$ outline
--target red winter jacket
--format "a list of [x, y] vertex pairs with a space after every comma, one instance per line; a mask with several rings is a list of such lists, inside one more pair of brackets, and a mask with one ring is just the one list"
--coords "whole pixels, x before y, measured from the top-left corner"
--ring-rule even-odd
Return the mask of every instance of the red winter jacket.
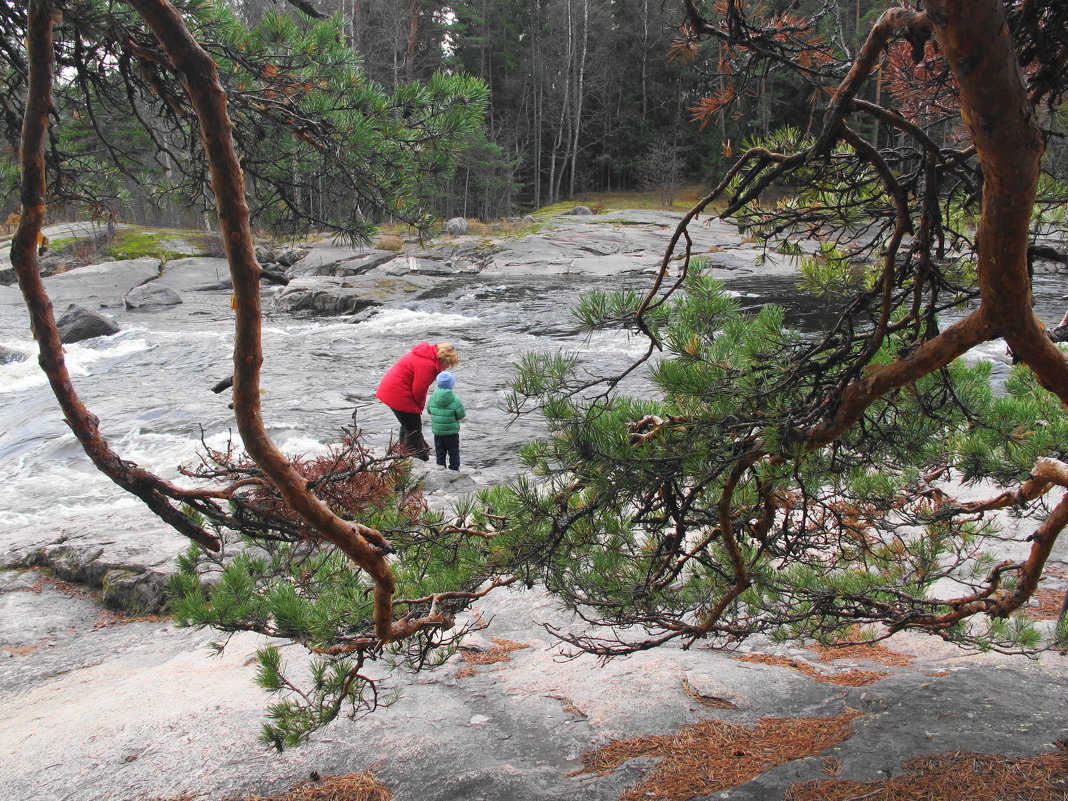
[[429, 343], [423, 342], [414, 346], [411, 351], [400, 358], [385, 374], [376, 391], [376, 397], [393, 410], [415, 413], [422, 413], [426, 402], [428, 389], [443, 369], [437, 357], [437, 346]]

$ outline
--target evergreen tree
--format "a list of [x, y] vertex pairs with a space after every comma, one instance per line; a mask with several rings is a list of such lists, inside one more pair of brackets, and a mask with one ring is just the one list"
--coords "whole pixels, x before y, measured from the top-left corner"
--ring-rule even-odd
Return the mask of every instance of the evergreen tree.
[[[31, 0], [20, 187], [25, 214], [11, 249], [46, 371], [68, 422], [97, 466], [207, 551], [218, 552], [231, 531], [245, 536], [242, 553], [228, 564], [193, 551], [175, 582], [178, 612], [186, 623], [260, 632], [304, 645], [313, 654], [308, 685], [300, 686], [270, 648], [261, 653], [261, 685], [285, 697], [271, 709], [265, 740], [284, 748], [345, 710], [359, 713], [377, 703], [365, 664], [394, 655], [416, 668], [447, 654], [457, 611], [502, 584], [542, 582], [587, 619], [618, 628], [615, 638], [560, 632], [577, 646], [606, 657], [676, 641], [728, 645], [759, 633], [776, 638], [871, 639], [914, 628], [977, 647], [1033, 652], [1068, 638], [1066, 624], [1044, 631], [1010, 616], [1034, 594], [1052, 549], [1068, 520], [1068, 468], [1063, 451], [1068, 362], [1030, 307], [1030, 233], [1062, 224], [1063, 184], [1040, 180], [1047, 132], [1057, 128], [1066, 79], [1060, 54], [1068, 47], [1068, 9], [1055, 1], [1006, 6], [999, 0], [890, 9], [879, 18], [855, 55], [823, 29], [823, 18], [732, 0], [709, 5], [686, 0], [687, 28], [676, 48], [683, 54], [711, 39], [723, 47], [732, 80], [692, 111], [710, 124], [775, 64], [815, 87], [836, 87], [818, 126], [784, 128], [748, 142], [721, 183], [683, 217], [649, 292], [594, 293], [577, 310], [586, 327], [621, 326], [649, 338], [648, 353], [623, 375], [599, 376], [575, 354], [525, 357], [515, 380], [512, 411], [544, 413], [551, 433], [523, 451], [531, 473], [462, 506], [448, 522], [422, 513], [399, 464], [374, 462], [354, 438], [319, 466], [291, 462], [271, 442], [260, 414], [258, 269], [219, 70], [162, 0], [131, 0], [155, 39], [130, 22], [133, 51], [176, 110], [188, 109], [166, 89], [181, 80], [200, 121], [235, 288], [234, 414], [250, 463], [228, 452], [210, 460], [207, 488], [177, 488], [116, 457], [73, 390], [36, 265], [36, 240], [44, 215], [46, 126], [50, 109], [55, 7], [47, 0]], [[781, 312], [770, 307], [748, 317], [706, 274], [689, 249], [686, 228], [713, 205], [783, 253], [809, 252], [806, 277], [844, 311], [837, 325], [811, 339], [784, 329]], [[998, 559], [991, 552], [998, 534], [986, 513], [1002, 508], [1041, 519], [1021, 558]], [[958, 357], [1002, 337], [1019, 364], [1001, 396], [992, 392], [986, 366], [964, 367]], [[258, 102], [296, 114], [309, 77], [288, 63]], [[961, 503], [937, 479], [948, 472], [966, 481], [992, 479], [1006, 490], [984, 501]], [[863, 98], [884, 56], [895, 75], [879, 104]], [[642, 396], [620, 390], [627, 376], [640, 376], [654, 387]], [[395, 129], [401, 154], [417, 149], [395, 118]], [[235, 101], [237, 116], [256, 108], [254, 92]], [[785, 186], [792, 191], [779, 203], [765, 196]], [[941, 316], [952, 309], [961, 319], [946, 327]]]
[[[619, 392], [622, 375], [594, 377], [576, 355], [529, 357], [520, 367], [510, 408], [517, 414], [540, 411], [552, 435], [524, 451], [535, 481], [525, 479], [487, 499], [511, 524], [500, 542], [512, 556], [510, 570], [530, 582], [543, 582], [588, 620], [620, 627], [617, 638], [561, 633], [582, 649], [608, 657], [677, 640], [728, 645], [758, 633], [777, 638], [874, 638], [917, 628], [977, 647], [1027, 651], [1065, 641], [1068, 621], [1045, 633], [1011, 614], [1034, 593], [1054, 543], [1068, 521], [1068, 469], [1060, 442], [1068, 391], [1068, 362], [1030, 308], [1029, 230], [1064, 194], [1039, 181], [1045, 125], [1056, 126], [1065, 75], [1048, 56], [1065, 45], [1064, 10], [1059, 3], [1008, 8], [995, 0], [968, 9], [932, 1], [918, 11], [898, 7], [882, 14], [852, 61], [818, 22], [764, 6], [689, 3], [684, 52], [710, 39], [726, 50], [733, 81], [694, 109], [711, 123], [773, 65], [813, 85], [839, 78], [818, 131], [789, 128], [748, 140], [724, 180], [684, 217], [649, 293], [593, 294], [578, 310], [589, 329], [615, 325], [649, 337], [649, 351], [627, 374], [646, 368], [656, 391], [643, 398]], [[771, 249], [800, 255], [805, 240], [817, 247], [803, 262], [806, 281], [844, 309], [839, 324], [813, 339], [784, 331], [781, 313], [770, 307], [749, 318], [706, 276], [683, 236], [689, 223], [716, 202]], [[991, 392], [987, 367], [966, 368], [957, 360], [972, 347], [1002, 336], [1020, 365], [1000, 398]], [[994, 557], [1000, 534], [985, 513], [1004, 508], [1043, 519], [1020, 560]], [[962, 503], [938, 477], [994, 480], [1007, 489], [986, 502]], [[885, 54], [892, 73], [881, 106], [860, 97]], [[855, 117], [893, 128], [894, 143], [881, 149], [861, 135]], [[669, 283], [668, 264], [683, 241], [681, 278]], [[963, 319], [943, 329], [940, 315], [954, 309]], [[767, 196], [786, 186], [791, 191], [779, 202]]]
[[[177, 6], [216, 63], [227, 95], [255, 223], [285, 235], [325, 229], [359, 240], [368, 237], [376, 222], [395, 217], [422, 228], [429, 224], [430, 202], [454, 170], [459, 143], [479, 128], [487, 99], [484, 84], [461, 74], [437, 75], [387, 91], [366, 76], [358, 56], [346, 45], [345, 26], [341, 17], [314, 20], [271, 11], [252, 29], [243, 26], [228, 8], [201, 0], [190, 0]], [[51, 202], [75, 202], [89, 198], [116, 206], [121, 194], [115, 183], [120, 174], [156, 202], [165, 197], [205, 209], [211, 205], [206, 162], [198, 149], [198, 132], [185, 106], [183, 90], [151, 35], [131, 10], [90, 0], [61, 3], [62, 21], [56, 27], [58, 64], [73, 77], [56, 83], [55, 123], [47, 152]], [[26, 11], [12, 6], [2, 8], [8, 45], [0, 49], [0, 67], [11, 75], [9, 98], [25, 97], [25, 62], [19, 42], [25, 35]], [[8, 124], [9, 142], [18, 145], [18, 127]]]
[[[191, 2], [178, 9], [163, 0], [131, 0], [132, 13], [108, 15], [104, 6], [33, 0], [23, 16], [9, 14], [10, 32], [22, 21], [22, 36], [3, 49], [11, 64], [19, 64], [24, 110], [19, 146], [21, 219], [12, 244], [12, 261], [40, 351], [39, 360], [68, 424], [97, 468], [203, 550], [189, 554], [178, 577], [180, 619], [189, 623], [289, 637], [322, 657], [310, 665], [313, 688], [304, 693], [288, 679], [274, 650], [261, 653], [261, 683], [271, 691], [292, 691], [301, 701], [284, 700], [275, 706], [264, 738], [280, 748], [330, 720], [347, 706], [354, 712], [377, 705], [377, 683], [363, 675], [364, 664], [389, 657], [418, 668], [449, 642], [455, 611], [479, 596], [483, 574], [465, 568], [462, 545], [471, 534], [423, 516], [418, 496], [407, 487], [396, 455], [374, 460], [353, 433], [324, 464], [304, 464], [285, 457], [269, 438], [260, 410], [261, 318], [259, 282], [263, 272], [255, 257], [246, 187], [260, 198], [272, 191], [293, 220], [315, 221], [314, 211], [289, 193], [305, 174], [328, 165], [337, 185], [382, 213], [418, 211], [429, 191], [416, 183], [446, 173], [456, 154], [450, 144], [475, 130], [484, 96], [483, 84], [461, 76], [438, 77], [386, 96], [360, 78], [332, 23], [296, 27], [288, 18], [266, 16], [260, 28], [246, 32], [229, 13], [207, 3]], [[81, 140], [86, 130], [56, 131], [54, 110], [71, 107], [69, 92], [98, 106], [129, 111], [161, 153], [176, 154], [178, 145], [202, 144], [181, 166], [183, 176], [210, 180], [234, 287], [235, 331], [233, 409], [247, 458], [229, 451], [205, 456], [207, 486], [179, 487], [118, 456], [100, 433], [100, 421], [82, 403], [69, 376], [52, 308], [39, 271], [38, 244], [50, 188], [90, 185], [82, 171], [98, 156], [126, 169], [128, 153], [108, 151], [108, 132], [93, 119], [90, 132], [103, 144], [102, 156]], [[230, 534], [248, 541], [233, 563], [215, 562], [222, 575], [209, 592], [200, 579], [211, 554], [224, 554]], [[337, 230], [355, 239], [367, 234], [368, 216], [350, 203], [337, 211]], [[70, 165], [56, 155], [59, 142], [88, 156]], [[164, 130], [145, 123], [143, 108], [160, 109]], [[406, 551], [413, 562], [393, 566], [390, 555]], [[423, 530], [438, 523], [427, 552]], [[396, 529], [396, 544], [373, 525]], [[54, 81], [57, 66], [74, 74]], [[244, 143], [244, 174], [236, 145]], [[371, 185], [344, 185], [366, 179]]]

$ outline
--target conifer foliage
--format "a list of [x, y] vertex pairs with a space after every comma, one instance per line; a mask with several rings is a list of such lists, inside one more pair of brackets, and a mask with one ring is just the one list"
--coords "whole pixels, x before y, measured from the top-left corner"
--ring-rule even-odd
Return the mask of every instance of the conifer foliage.
[[[539, 478], [494, 494], [492, 507], [511, 519], [506, 541], [514, 570], [530, 582], [543, 582], [585, 618], [617, 633], [560, 632], [573, 645], [606, 657], [671, 642], [730, 645], [758, 633], [778, 639], [880, 637], [915, 628], [976, 647], [1029, 651], [1063, 641], [1068, 630], [1041, 630], [1011, 614], [1031, 597], [1068, 516], [1064, 405], [1068, 400], [1068, 362], [1031, 309], [1029, 243], [1046, 208], [1065, 202], [1064, 184], [1040, 180], [1046, 141], [1062, 134], [1067, 36], [1062, 3], [932, 2], [886, 10], [852, 58], [820, 15], [804, 18], [743, 0], [689, 2], [679, 53], [693, 53], [710, 42], [723, 51], [722, 69], [736, 87], [749, 86], [768, 64], [791, 68], [830, 102], [819, 129], [807, 135], [793, 128], [747, 142], [726, 177], [682, 220], [650, 293], [593, 294], [577, 310], [588, 328], [621, 327], [649, 338], [648, 352], [628, 373], [649, 375], [653, 388], [637, 395], [620, 390], [622, 376], [594, 376], [577, 355], [530, 357], [521, 364], [510, 406], [516, 414], [539, 411], [549, 423], [550, 436], [526, 448], [527, 464]], [[747, 316], [705, 273], [686, 231], [713, 208], [780, 253], [801, 255], [806, 282], [844, 310], [838, 324], [814, 338], [784, 331], [782, 313], [772, 308]], [[992, 391], [988, 366], [961, 364], [975, 346], [1003, 337], [1018, 365], [1003, 390]], [[989, 512], [1008, 508], [1040, 522], [1030, 536], [999, 531]], [[1000, 485], [987, 501], [958, 502], [951, 479]], [[700, 122], [729, 108], [735, 90], [729, 85], [693, 110]], [[888, 53], [895, 77], [879, 103], [864, 98]], [[668, 276], [676, 256], [682, 268], [678, 280]]]
[[[387, 90], [369, 79], [349, 44], [341, 17], [313, 19], [274, 9], [252, 28], [243, 25], [225, 3], [183, 0], [174, 5], [217, 68], [221, 88], [226, 92], [235, 143], [241, 154], [245, 186], [254, 224], [282, 236], [329, 230], [354, 241], [366, 241], [375, 223], [387, 218], [426, 227], [430, 202], [451, 175], [466, 137], [479, 130], [487, 101], [485, 83], [462, 74], [437, 74]], [[213, 206], [208, 164], [199, 145], [200, 134], [180, 80], [157, 41], [130, 5], [86, 0], [55, 2], [54, 53], [61, 79], [54, 82], [47, 159], [49, 204], [68, 205], [74, 211], [129, 213], [132, 188], [140, 202], [197, 209], [210, 220]], [[0, 65], [8, 91], [1, 100], [6, 141], [17, 149], [28, 72], [22, 46], [29, 11], [22, 4], [4, 3], [0, 9]]]
[[[788, 130], [747, 144], [721, 182], [682, 219], [649, 293], [599, 293], [585, 298], [576, 313], [587, 328], [622, 327], [648, 338], [648, 353], [623, 375], [599, 376], [576, 353], [526, 357], [518, 367], [510, 408], [545, 415], [550, 433], [523, 451], [530, 474], [484, 493], [446, 521], [425, 512], [400, 463], [374, 460], [353, 432], [325, 461], [293, 462], [270, 441], [260, 409], [261, 310], [246, 188], [284, 213], [312, 214], [287, 193], [319, 168], [359, 185], [369, 203], [406, 195], [420, 174], [446, 168], [449, 141], [468, 132], [477, 114], [480, 86], [445, 78], [386, 99], [365, 97], [355, 74], [342, 68], [319, 77], [309, 64], [336, 56], [327, 29], [308, 28], [300, 56], [290, 53], [290, 22], [268, 19], [260, 33], [228, 38], [206, 3], [129, 0], [138, 16], [105, 13], [112, 6], [32, 0], [24, 20], [28, 53], [8, 68], [26, 87], [21, 139], [22, 220], [11, 251], [47, 375], [69, 423], [96, 465], [200, 546], [189, 552], [175, 581], [177, 615], [188, 624], [259, 633], [301, 644], [312, 654], [302, 683], [271, 647], [260, 652], [260, 684], [282, 697], [270, 710], [263, 738], [281, 749], [340, 714], [366, 712], [382, 702], [370, 662], [419, 668], [449, 655], [458, 611], [503, 584], [542, 583], [590, 621], [613, 628], [559, 632], [572, 645], [606, 657], [669, 643], [730, 645], [758, 633], [777, 638], [880, 637], [914, 628], [977, 647], [1032, 651], [1067, 637], [1011, 616], [1033, 595], [1068, 516], [1064, 405], [1068, 404], [1068, 361], [1030, 308], [1031, 232], [1049, 231], [1064, 188], [1040, 178], [1047, 141], [1057, 133], [1068, 75], [1068, 29], [1063, 2], [935, 1], [885, 11], [855, 54], [828, 25], [830, 2], [809, 17], [775, 12], [775, 4], [687, 0], [680, 54], [715, 43], [728, 84], [692, 111], [699, 121], [728, 109], [769, 63], [795, 71], [829, 102], [817, 131]], [[54, 60], [79, 54], [94, 31], [110, 32], [99, 65], [124, 88], [135, 74], [182, 126], [152, 140], [161, 153], [199, 135], [235, 286], [234, 412], [246, 457], [211, 453], [196, 475], [207, 487], [179, 488], [117, 457], [74, 391], [37, 266], [36, 241], [44, 216], [48, 168], [64, 173], [47, 148]], [[844, 311], [837, 325], [813, 338], [788, 331], [777, 309], [744, 315], [691, 251], [688, 228], [713, 205], [782, 253], [806, 253], [806, 279]], [[1000, 337], [1018, 364], [1001, 392], [992, 391], [988, 367], [960, 362], [970, 350]], [[1038, 527], [1006, 558], [991, 555], [1000, 535], [988, 513], [1002, 508], [1036, 518]], [[944, 477], [997, 482], [1004, 490], [983, 501], [958, 502]], [[862, 98], [889, 52], [898, 75], [879, 102]], [[67, 8], [87, 15], [67, 40], [52, 41]], [[902, 77], [904, 42], [914, 78], [932, 84], [926, 104]], [[291, 133], [267, 160], [255, 143], [282, 129]], [[343, 229], [360, 236], [360, 208], [347, 209]], [[235, 142], [248, 142], [244, 175]], [[20, 18], [6, 3], [4, 22]]]
[[[272, 639], [258, 649], [258, 683], [277, 699], [269, 708], [260, 739], [279, 750], [295, 745], [340, 714], [356, 717], [390, 704], [396, 695], [387, 678], [391, 670], [414, 672], [445, 661], [471, 626], [454, 626], [456, 615], [497, 583], [487, 580], [484, 558], [467, 544], [470, 534], [429, 512], [410, 474], [410, 461], [375, 455], [363, 442], [360, 430], [350, 429], [323, 455], [313, 459], [293, 459], [293, 466], [336, 515], [358, 521], [386, 535], [399, 559], [393, 570], [395, 593], [394, 608], [407, 619], [435, 620], [400, 641], [388, 643], [375, 636], [373, 581], [339, 549], [332, 546], [284, 500], [274, 485], [263, 480], [259, 467], [232, 444], [223, 452], [206, 448], [201, 465], [186, 472], [202, 482], [233, 487], [224, 509], [216, 507], [210, 519], [190, 507], [185, 511], [201, 524], [209, 524], [224, 546], [215, 553], [194, 544], [181, 558], [170, 586], [174, 616], [180, 625], [210, 628], [225, 635], [218, 648], [235, 632], [256, 632]], [[307, 658], [283, 659], [278, 641], [299, 644]]]
[[[260, 411], [261, 315], [259, 285], [262, 269], [255, 259], [245, 175], [257, 178], [254, 143], [268, 132], [286, 132], [291, 138], [277, 142], [265, 167], [291, 168], [285, 143], [304, 142], [330, 166], [331, 174], [353, 193], [398, 210], [421, 207], [412, 190], [426, 168], [449, 169], [455, 140], [479, 124], [481, 83], [448, 76], [402, 91], [403, 110], [381, 97], [360, 95], [361, 80], [349, 69], [335, 87], [332, 74], [297, 74], [284, 50], [267, 62], [242, 62], [247, 49], [227, 38], [227, 17], [209, 3], [189, 2], [177, 8], [164, 0], [136, 0], [114, 15], [110, 6], [33, 0], [22, 16], [7, 3], [3, 21], [22, 25], [23, 35], [4, 50], [23, 86], [24, 110], [19, 140], [21, 220], [12, 244], [12, 260], [40, 351], [39, 360], [70, 427], [96, 466], [206, 552], [188, 555], [176, 580], [180, 620], [193, 625], [213, 625], [225, 631], [256, 631], [300, 643], [317, 656], [309, 666], [311, 689], [298, 688], [273, 648], [262, 649], [260, 681], [266, 689], [287, 695], [273, 709], [263, 737], [278, 748], [294, 743], [347, 708], [354, 714], [379, 704], [377, 685], [363, 673], [366, 662], [387, 659], [399, 665], [422, 666], [448, 644], [456, 611], [498, 584], [464, 565], [468, 532], [425, 515], [393, 458], [373, 461], [353, 432], [325, 462], [290, 461], [270, 440]], [[59, 69], [95, 70], [130, 92], [127, 110], [148, 130], [134, 91], [150, 94], [193, 143], [208, 174], [233, 283], [236, 321], [233, 385], [235, 419], [246, 457], [212, 453], [196, 476], [207, 482], [183, 488], [119, 457], [101, 434], [100, 421], [82, 403], [69, 376], [51, 304], [40, 275], [37, 246], [48, 200], [66, 198], [64, 181], [78, 181], [53, 148], [54, 84], [67, 91], [78, 83], [54, 78]], [[338, 230], [358, 239], [368, 230], [359, 209], [343, 208]], [[328, 32], [306, 43], [303, 54], [338, 56]], [[90, 40], [111, 55], [96, 63], [82, 51]], [[226, 89], [235, 64], [250, 83]], [[298, 171], [267, 180], [282, 192]], [[235, 533], [240, 547], [232, 563], [223, 562]], [[138, 60], [137, 77], [112, 65], [129, 63]], [[65, 12], [90, 14], [73, 27]], [[171, 142], [165, 136], [153, 143], [165, 155]], [[247, 143], [243, 173], [236, 143]], [[99, 97], [89, 90], [81, 95], [90, 105]], [[111, 164], [124, 165], [122, 153], [112, 153]], [[98, 128], [95, 133], [106, 146], [106, 130]]]

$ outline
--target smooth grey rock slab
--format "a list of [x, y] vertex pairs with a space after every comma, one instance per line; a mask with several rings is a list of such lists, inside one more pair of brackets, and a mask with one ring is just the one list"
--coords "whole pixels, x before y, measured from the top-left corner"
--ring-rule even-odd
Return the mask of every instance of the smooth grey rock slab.
[[134, 288], [160, 276], [160, 260], [153, 258], [143, 258], [131, 260], [109, 262], [78, 268], [43, 279], [46, 288], [56, 308], [72, 303], [88, 306], [92, 305], [102, 307], [121, 306], [126, 295]]
[[[0, 783], [11, 801], [99, 800], [191, 796], [208, 799], [275, 794], [314, 773], [343, 775], [373, 769], [399, 801], [614, 801], [660, 761], [656, 758], [634, 760], [603, 776], [577, 773], [583, 752], [622, 737], [670, 735], [687, 723], [714, 719], [754, 728], [763, 717], [826, 717], [858, 709], [853, 736], [824, 753], [841, 760], [841, 778], [865, 782], [900, 773], [902, 761], [913, 755], [957, 750], [1030, 755], [1054, 750], [1053, 742], [1065, 736], [1063, 710], [1068, 699], [1066, 661], [1049, 655], [1039, 662], [994, 655], [968, 656], [932, 639], [909, 635], [891, 646], [918, 655], [915, 666], [887, 669], [893, 675], [874, 685], [854, 688], [819, 682], [790, 669], [742, 662], [695, 645], [689, 650], [669, 646], [602, 663], [588, 656], [562, 660], [560, 644], [541, 625], [572, 627], [578, 622], [541, 591], [500, 590], [479, 601], [471, 611], [490, 626], [469, 640], [476, 650], [488, 650], [498, 638], [527, 646], [510, 652], [508, 661], [470, 666], [457, 657], [438, 669], [399, 679], [399, 702], [354, 722], [341, 716], [304, 745], [281, 754], [268, 753], [255, 739], [269, 698], [255, 686], [254, 653], [266, 640], [249, 634], [234, 634], [222, 656], [211, 656], [207, 645], [217, 634], [179, 629], [166, 622], [113, 622], [99, 616], [93, 601], [41, 586], [32, 572], [0, 575]], [[780, 799], [791, 782], [827, 778], [819, 754], [771, 769], [746, 784], [715, 796], [737, 801]], [[700, 694], [730, 700], [736, 709], [707, 709], [686, 692], [686, 686]], [[801, 648], [787, 654], [830, 671]], [[287, 649], [285, 659], [296, 667], [306, 662], [296, 649]]]
[[61, 341], [65, 344], [69, 344], [101, 336], [108, 336], [119, 332], [120, 328], [117, 324], [100, 313], [88, 310], [75, 304], [71, 304], [56, 322]]
[[408, 256], [408, 272], [421, 275], [431, 275], [442, 276], [451, 275], [455, 272], [450, 262]]
[[477, 242], [465, 242], [458, 244], [449, 244], [439, 245], [428, 249], [416, 251], [409, 254], [414, 259], [440, 262], [446, 266], [452, 274], [476, 273], [480, 272], [493, 262], [494, 256], [502, 249], [500, 245], [495, 243], [487, 243], [484, 239]]
[[333, 275], [340, 264], [351, 262], [360, 255], [349, 247], [332, 245], [328, 243], [321, 243], [312, 247], [303, 258], [289, 266], [286, 270], [287, 275], [293, 278], [308, 276], [328, 276]]
[[381, 264], [377, 267], [377, 271], [386, 275], [395, 276], [408, 275], [411, 271], [411, 267], [408, 255], [401, 254], [392, 259]]
[[347, 261], [338, 263], [334, 266], [333, 274], [339, 277], [346, 277], [360, 275], [370, 272], [381, 265], [398, 258], [398, 254], [393, 251], [383, 251], [375, 250], [366, 255]]
[[309, 276], [301, 278], [295, 278], [276, 295], [275, 300], [276, 309], [291, 312], [308, 312], [331, 315], [352, 314], [372, 306], [379, 305], [378, 301], [368, 298], [363, 289], [344, 285], [341, 279], [321, 276], [317, 277]]
[[167, 287], [177, 292], [206, 291], [232, 288], [232, 280], [229, 265], [226, 259], [210, 257], [193, 257], [170, 260], [162, 268], [161, 275], [151, 283], [155, 286]]
[[157, 285], [155, 281], [138, 287], [131, 290], [123, 300], [127, 309], [144, 309], [163, 308], [180, 304], [182, 300], [179, 294], [169, 287]]

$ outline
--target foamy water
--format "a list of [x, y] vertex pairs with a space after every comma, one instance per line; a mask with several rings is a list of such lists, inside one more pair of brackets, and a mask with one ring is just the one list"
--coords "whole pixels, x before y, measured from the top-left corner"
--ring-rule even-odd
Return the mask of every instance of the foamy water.
[[[385, 446], [396, 433], [398, 421], [373, 395], [388, 366], [419, 341], [453, 341], [462, 355], [455, 388], [469, 412], [461, 433], [462, 460], [469, 468], [507, 472], [517, 467], [516, 450], [542, 430], [538, 418], [511, 419], [499, 405], [508, 392], [514, 363], [529, 351], [579, 353], [591, 369], [607, 376], [646, 351], [646, 340], [617, 331], [581, 333], [569, 310], [584, 290], [648, 286], [648, 278], [601, 280], [567, 277], [488, 282], [474, 277], [443, 284], [416, 297], [405, 296], [358, 323], [352, 318], [297, 318], [270, 311], [264, 329], [263, 414], [269, 433], [285, 452], [312, 456], [322, 452], [355, 417], [372, 446]], [[220, 450], [237, 438], [228, 393], [214, 394], [209, 389], [231, 373], [233, 324], [228, 292], [184, 293], [182, 305], [152, 312], [129, 312], [116, 305], [105, 310], [123, 326], [120, 335], [65, 346], [66, 361], [76, 390], [101, 421], [101, 430], [119, 455], [172, 480], [184, 482], [178, 466], [196, 463], [205, 445]], [[0, 517], [13, 526], [60, 512], [74, 514], [138, 503], [94, 469], [65, 424], [37, 361], [23, 307], [0, 304], [0, 345], [29, 355], [26, 361], [0, 366]], [[814, 329], [832, 318], [824, 303], [801, 297], [789, 281], [749, 278], [729, 285], [745, 309], [754, 309], [769, 301], [786, 304], [790, 325]], [[1053, 315], [1064, 290], [1059, 281], [1046, 281], [1043, 296]], [[1004, 345], [990, 342], [973, 355], [1005, 364]]]
[[[371, 444], [384, 447], [396, 433], [397, 420], [374, 396], [376, 385], [390, 365], [419, 341], [452, 341], [461, 353], [456, 390], [469, 410], [462, 435], [463, 460], [471, 468], [508, 470], [515, 465], [516, 449], [539, 430], [535, 419], [512, 422], [498, 404], [507, 391], [513, 363], [529, 350], [575, 350], [602, 364], [622, 364], [644, 346], [615, 331], [583, 338], [569, 319], [569, 307], [577, 293], [591, 285], [548, 281], [518, 285], [496, 282], [491, 286], [469, 279], [420, 299], [404, 298], [358, 323], [352, 318], [297, 318], [269, 311], [263, 330], [262, 408], [268, 432], [286, 454], [312, 456], [323, 453], [355, 416]], [[226, 292], [186, 293], [180, 306], [152, 312], [129, 312], [116, 305], [104, 310], [122, 325], [120, 334], [65, 346], [65, 361], [76, 389], [90, 410], [100, 418], [102, 432], [118, 455], [179, 483], [188, 484], [178, 466], [196, 464], [205, 446], [222, 450], [232, 438], [239, 446], [227, 392], [215, 395], [209, 389], [231, 372], [233, 323]], [[137, 503], [94, 468], [67, 427], [37, 360], [22, 307], [0, 305], [0, 344], [29, 356], [26, 361], [0, 366], [0, 515], [12, 526], [58, 514], [87, 514]]]

